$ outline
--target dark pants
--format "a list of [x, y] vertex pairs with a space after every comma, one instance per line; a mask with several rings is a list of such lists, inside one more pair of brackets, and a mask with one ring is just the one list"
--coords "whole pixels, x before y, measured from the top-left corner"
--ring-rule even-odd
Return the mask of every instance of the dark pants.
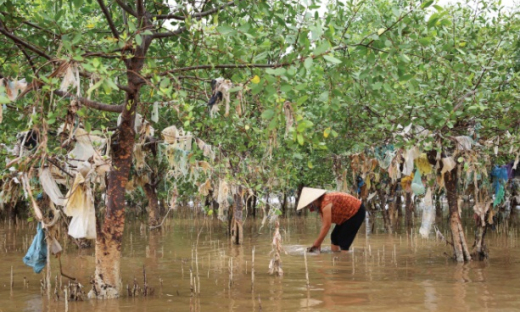
[[348, 250], [350, 247], [355, 237], [365, 218], [365, 209], [362, 203], [357, 213], [349, 219], [341, 224], [337, 224], [334, 228], [331, 234], [331, 238], [332, 244], [340, 246], [341, 250]]

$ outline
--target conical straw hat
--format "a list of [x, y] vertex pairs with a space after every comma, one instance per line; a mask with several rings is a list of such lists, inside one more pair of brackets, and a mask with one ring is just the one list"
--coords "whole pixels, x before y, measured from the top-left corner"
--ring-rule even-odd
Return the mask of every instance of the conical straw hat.
[[304, 208], [318, 198], [327, 192], [323, 189], [319, 189], [304, 187], [302, 190], [300, 198], [298, 204], [297, 210]]

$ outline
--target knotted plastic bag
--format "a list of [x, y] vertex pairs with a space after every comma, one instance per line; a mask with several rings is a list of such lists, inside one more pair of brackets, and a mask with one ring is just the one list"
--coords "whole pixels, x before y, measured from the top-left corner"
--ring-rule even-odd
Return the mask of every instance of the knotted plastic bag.
[[420, 171], [417, 169], [414, 175], [413, 182], [412, 180], [411, 188], [415, 195], [421, 195], [425, 193], [425, 188], [422, 182], [421, 175]]
[[40, 273], [45, 266], [47, 257], [47, 246], [45, 238], [45, 233], [42, 227], [40, 221], [37, 226], [36, 236], [35, 236], [31, 245], [27, 253], [23, 259], [23, 262], [27, 265], [33, 268], [34, 273]]

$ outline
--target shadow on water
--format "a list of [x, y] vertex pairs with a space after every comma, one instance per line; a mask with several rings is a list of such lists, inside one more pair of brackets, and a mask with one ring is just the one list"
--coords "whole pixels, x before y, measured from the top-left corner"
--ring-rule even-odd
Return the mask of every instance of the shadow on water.
[[[307, 256], [310, 285], [307, 289], [303, 250], [314, 241], [321, 223], [315, 215], [304, 217], [290, 216], [280, 220], [282, 237], [287, 253], [282, 255], [283, 277], [269, 276], [268, 271], [273, 229], [267, 225], [261, 229], [260, 220], [248, 219], [245, 228], [245, 243], [241, 246], [230, 245], [226, 232], [227, 226], [213, 219], [173, 217], [167, 220], [162, 230], [150, 232], [139, 222], [129, 222], [124, 239], [123, 250], [121, 292], [120, 300], [68, 302], [68, 311], [191, 311], [345, 311], [379, 311], [383, 310], [422, 311], [514, 310], [520, 305], [520, 299], [513, 295], [520, 291], [520, 252], [517, 245], [518, 228], [510, 225], [518, 221], [514, 220], [488, 233], [487, 242], [490, 249], [490, 257], [487, 261], [457, 264], [450, 259], [451, 249], [432, 235], [427, 239], [420, 237], [417, 230], [421, 220], [416, 216], [414, 230], [408, 235], [402, 225], [392, 236], [385, 233], [382, 219], [376, 217], [376, 226], [367, 232], [364, 224], [360, 230], [351, 250], [347, 253], [333, 253], [326, 245], [322, 254]], [[17, 228], [4, 223], [0, 229], [0, 251], [3, 260], [0, 265], [0, 311], [66, 311], [62, 290], [68, 279], [55, 276], [59, 271], [57, 261], [52, 259], [50, 300], [39, 284], [46, 273], [36, 274], [21, 261], [32, 240], [35, 225], [21, 222]], [[64, 271], [78, 278], [87, 293], [90, 288], [89, 281], [94, 270], [94, 248], [80, 250], [66, 239], [66, 232], [62, 231], [61, 242], [65, 249], [62, 259]], [[143, 288], [143, 265], [146, 269], [148, 285], [153, 289], [153, 296], [129, 298], [126, 287], [134, 288], [134, 281]], [[469, 214], [464, 216], [468, 241], [473, 242], [472, 218]], [[252, 250], [255, 246], [254, 283], [252, 288]], [[446, 225], [438, 224], [447, 238]], [[59, 301], [54, 293], [57, 281]], [[11, 291], [11, 266], [13, 270], [13, 286]]]

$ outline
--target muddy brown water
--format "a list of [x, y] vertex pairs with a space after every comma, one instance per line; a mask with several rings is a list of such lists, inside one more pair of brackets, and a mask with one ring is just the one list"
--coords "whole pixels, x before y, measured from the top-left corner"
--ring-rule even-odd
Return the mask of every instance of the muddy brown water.
[[[488, 261], [456, 264], [446, 256], [452, 250], [433, 236], [426, 240], [415, 234], [410, 236], [401, 231], [393, 235], [384, 234], [378, 226], [375, 233], [367, 234], [365, 225], [360, 229], [351, 252], [342, 254], [327, 252], [307, 256], [310, 286], [306, 287], [305, 266], [302, 248], [313, 243], [319, 229], [319, 221], [316, 217], [300, 218], [281, 219], [281, 232], [288, 254], [282, 256], [284, 277], [267, 275], [273, 230], [266, 226], [259, 232], [259, 221], [247, 220], [245, 230], [245, 243], [241, 246], [230, 245], [226, 235], [226, 225], [213, 220], [195, 219], [170, 219], [162, 232], [148, 232], [140, 222], [130, 222], [125, 231], [122, 265], [122, 298], [116, 300], [68, 302], [68, 311], [109, 311], [113, 312], [148, 311], [425, 311], [517, 311], [520, 306], [520, 253], [517, 240], [517, 228], [511, 228], [489, 233], [488, 240], [491, 255]], [[37, 275], [21, 261], [32, 240], [35, 227], [25, 224], [16, 228], [5, 223], [0, 226], [0, 311], [66, 311], [62, 291], [57, 302], [54, 293], [55, 276], [58, 271], [57, 261], [52, 259], [52, 282], [51, 299], [41, 294], [40, 281], [45, 275], [45, 270]], [[86, 291], [90, 290], [89, 279], [94, 271], [94, 248], [79, 250], [64, 238], [60, 240], [66, 248], [62, 260], [64, 272], [79, 279]], [[126, 284], [133, 286], [134, 276], [139, 284], [143, 286], [143, 265], [146, 270], [149, 285], [154, 288], [154, 296], [134, 298], [127, 297]], [[200, 295], [193, 294], [190, 288], [190, 267], [200, 282]], [[252, 246], [255, 246], [255, 281], [253, 290], [251, 279]], [[10, 290], [11, 268], [13, 268], [14, 284]], [[58, 283], [66, 284], [67, 278], [58, 278]], [[472, 244], [473, 235], [468, 232], [468, 240]]]

